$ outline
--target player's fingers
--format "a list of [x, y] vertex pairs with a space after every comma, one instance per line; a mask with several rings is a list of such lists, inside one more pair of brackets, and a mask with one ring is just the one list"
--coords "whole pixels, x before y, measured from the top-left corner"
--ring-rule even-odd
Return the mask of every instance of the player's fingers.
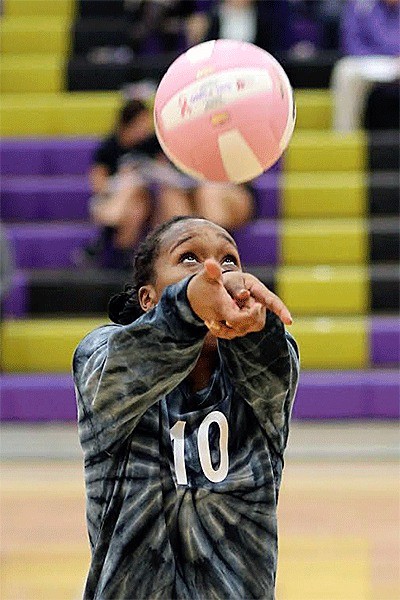
[[212, 259], [206, 259], [204, 263], [204, 273], [207, 279], [214, 281], [222, 280], [222, 271], [221, 267], [218, 262]]
[[289, 310], [280, 298], [271, 292], [269, 292], [268, 300], [266, 304], [267, 308], [279, 317], [284, 324], [288, 325], [292, 325], [293, 321], [292, 317]]
[[244, 277], [242, 273], [233, 271], [234, 272], [225, 272], [223, 275], [223, 282], [226, 289], [231, 296], [236, 299], [244, 296], [248, 291], [246, 286]]
[[252, 283], [250, 291], [255, 300], [261, 303], [280, 318], [284, 324], [289, 325], [293, 324], [293, 320], [289, 310], [282, 300], [275, 294], [260, 282], [256, 281], [255, 283]]
[[238, 333], [231, 327], [222, 321], [221, 322], [215, 321], [205, 321], [206, 325], [212, 334], [216, 337], [226, 339], [232, 339], [238, 336]]
[[249, 290], [245, 289], [240, 289], [234, 296], [235, 300], [243, 301], [248, 299], [250, 297], [250, 293]]
[[239, 335], [244, 335], [251, 331], [259, 331], [265, 325], [265, 315], [266, 309], [262, 304], [255, 302], [253, 306], [240, 309], [226, 314], [224, 322], [230, 327]]
[[239, 293], [234, 296], [234, 299], [236, 303], [239, 308], [243, 308], [248, 302], [251, 297], [249, 290], [241, 290]]

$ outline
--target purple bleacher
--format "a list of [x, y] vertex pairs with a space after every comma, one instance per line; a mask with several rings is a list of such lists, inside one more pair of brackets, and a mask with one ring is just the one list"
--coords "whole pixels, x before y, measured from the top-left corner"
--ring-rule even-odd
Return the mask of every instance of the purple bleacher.
[[380, 317], [373, 317], [371, 323], [370, 339], [371, 355], [371, 363], [375, 366], [380, 366], [398, 364], [400, 360], [400, 317], [393, 317], [384, 316]]
[[251, 182], [252, 188], [254, 193], [256, 205], [256, 213], [259, 218], [275, 218], [279, 215], [280, 209], [280, 173], [275, 169], [266, 172]]
[[49, 140], [46, 153], [46, 165], [47, 173], [53, 175], [63, 174], [68, 175], [75, 175], [86, 174], [92, 162], [92, 157], [94, 150], [99, 142], [98, 138], [65, 138]]
[[21, 271], [16, 271], [13, 275], [10, 289], [2, 301], [2, 314], [4, 318], [21, 318], [26, 316], [28, 308], [28, 279], [26, 274]]
[[44, 174], [45, 168], [45, 159], [43, 147], [35, 140], [23, 139], [19, 140], [5, 139], [0, 142], [0, 173], [2, 176], [7, 175], [16, 175], [20, 176], [33, 175], [39, 175]]
[[0, 415], [2, 421], [26, 421], [30, 422], [41, 421], [63, 421], [76, 420], [76, 409], [72, 376], [63, 374], [1, 374], [0, 379], [0, 392], [1, 396]]
[[[0, 207], [1, 219], [5, 221], [50, 220], [67, 220], [88, 219], [88, 202], [90, 195], [90, 185], [86, 175], [52, 176], [47, 177], [34, 175], [28, 176], [6, 176], [2, 176], [2, 199]], [[279, 212], [280, 197], [279, 193], [280, 175], [276, 172], [267, 172], [262, 175], [252, 182], [256, 204], [256, 215], [261, 218], [273, 218], [278, 216]]]
[[243, 265], [257, 265], [276, 264], [278, 260], [278, 232], [277, 223], [272, 220], [257, 219], [236, 230], [233, 235], [238, 246]]
[[366, 373], [358, 372], [334, 372], [317, 371], [301, 373], [296, 401], [293, 410], [293, 416], [300, 418], [346, 418], [357, 417], [362, 418], [366, 417], [365, 396], [365, 389]]
[[369, 374], [368, 403], [369, 415], [378, 418], [400, 418], [400, 374], [398, 369], [383, 371], [371, 371]]
[[85, 175], [69, 176], [47, 177], [40, 176], [20, 177], [2, 177], [2, 199], [0, 208], [1, 220], [6, 221], [30, 221], [53, 220], [88, 220], [88, 205], [90, 194], [89, 182]]
[[311, 371], [301, 373], [297, 397], [294, 405], [293, 416], [300, 419], [383, 418], [399, 418], [399, 398], [400, 388], [398, 371], [394, 370], [376, 371]]
[[98, 142], [98, 138], [87, 137], [85, 138], [25, 138], [21, 139], [15, 138], [4, 138], [0, 144], [0, 174], [17, 176], [40, 175], [81, 175], [86, 173], [90, 165], [93, 152]]
[[6, 233], [14, 252], [17, 267], [26, 269], [35, 268], [43, 269], [50, 268], [63, 268], [74, 267], [74, 251], [88, 243], [96, 234], [97, 228], [92, 225], [79, 223], [63, 224], [56, 223], [46, 224], [36, 224], [28, 224], [6, 225]]
[[[334, 372], [314, 371], [306, 371], [301, 374], [298, 392], [293, 411], [293, 417], [297, 419], [337, 419], [348, 418], [367, 419], [380, 418], [397, 419], [399, 415], [399, 398], [400, 388], [398, 372], [394, 370], [382, 370], [378, 371], [338, 371]], [[76, 419], [75, 397], [71, 374], [0, 374], [1, 414], [2, 421], [63, 421]]]

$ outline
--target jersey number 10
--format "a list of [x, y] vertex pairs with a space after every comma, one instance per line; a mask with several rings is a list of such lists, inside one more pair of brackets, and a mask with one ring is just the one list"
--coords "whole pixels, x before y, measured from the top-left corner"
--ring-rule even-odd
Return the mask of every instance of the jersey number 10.
[[[201, 423], [198, 430], [198, 451], [201, 466], [205, 476], [211, 481], [215, 483], [223, 481], [227, 476], [229, 467], [228, 446], [228, 423], [224, 414], [219, 411], [213, 411], [207, 415]], [[184, 432], [186, 423], [185, 421], [177, 421], [170, 431], [170, 435], [173, 446], [174, 462], [177, 483], [181, 485], [187, 485], [187, 477], [184, 452], [185, 446]], [[209, 443], [209, 428], [212, 423], [216, 423], [219, 427], [220, 431], [219, 441], [220, 459], [219, 467], [215, 470], [212, 464]]]

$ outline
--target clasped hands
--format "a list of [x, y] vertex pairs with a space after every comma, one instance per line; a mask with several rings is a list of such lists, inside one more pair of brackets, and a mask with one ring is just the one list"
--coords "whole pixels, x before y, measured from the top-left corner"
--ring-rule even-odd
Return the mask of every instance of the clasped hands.
[[281, 299], [272, 292], [253, 275], [239, 271], [229, 271], [223, 272], [219, 263], [212, 259], [207, 259], [204, 263], [204, 267], [190, 280], [187, 291], [188, 299], [193, 310], [205, 324], [214, 336], [225, 339], [231, 339], [262, 330], [265, 324], [267, 310], [274, 312], [286, 326], [292, 324], [292, 319], [289, 311]]

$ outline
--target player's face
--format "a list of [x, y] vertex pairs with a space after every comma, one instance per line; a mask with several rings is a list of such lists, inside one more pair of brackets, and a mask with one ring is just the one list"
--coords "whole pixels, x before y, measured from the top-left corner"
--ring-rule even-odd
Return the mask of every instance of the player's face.
[[[214, 259], [220, 264], [223, 271], [241, 271], [240, 259], [236, 244], [227, 231], [211, 222], [199, 218], [187, 221], [182, 221], [175, 224], [165, 233], [161, 243], [160, 252], [155, 264], [155, 281], [153, 285], [146, 287], [152, 297], [152, 305], [158, 302], [165, 287], [171, 284], [176, 283], [188, 276], [193, 275], [202, 270], [205, 259]], [[145, 309], [151, 308], [142, 304]]]

